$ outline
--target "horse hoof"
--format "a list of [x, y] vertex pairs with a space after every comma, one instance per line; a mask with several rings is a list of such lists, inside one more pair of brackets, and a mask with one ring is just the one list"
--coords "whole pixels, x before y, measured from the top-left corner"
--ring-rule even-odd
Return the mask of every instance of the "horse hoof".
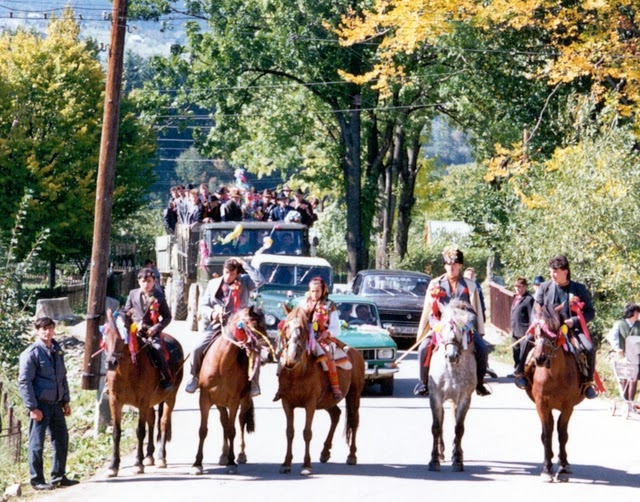
[[290, 474], [291, 472], [291, 466], [284, 466], [284, 465], [280, 467], [280, 471], [278, 471], [282, 474]]
[[227, 469], [226, 473], [229, 474], [234, 475], [238, 473], [237, 465], [231, 465], [227, 467]]
[[110, 468], [107, 472], [107, 477], [111, 478], [119, 476], [118, 475], [119, 469]]
[[203, 470], [201, 466], [192, 466], [190, 472], [193, 475], [201, 475], [203, 474]]
[[569, 480], [569, 474], [570, 473], [563, 469], [558, 471], [555, 478], [557, 482], [568, 482]]
[[541, 478], [543, 482], [545, 482], [549, 483], [553, 482], [553, 475], [550, 473], [543, 472], [542, 474], [541, 472]]
[[454, 463], [452, 466], [452, 471], [455, 472], [464, 472], [464, 467], [462, 463]]
[[218, 462], [218, 465], [223, 466], [229, 465], [228, 464], [228, 457], [225, 455], [221, 455]]
[[240, 453], [237, 458], [237, 463], [240, 464], [246, 464], [247, 462], [247, 457], [245, 453]]
[[327, 463], [330, 458], [330, 454], [321, 454], [320, 458], [320, 462], [323, 463]]
[[304, 467], [306, 468], [302, 468], [301, 473], [302, 476], [308, 476], [312, 474], [312, 470], [311, 467]]
[[144, 474], [145, 470], [143, 465], [135, 465], [134, 468], [134, 474]]
[[347, 465], [356, 465], [357, 463], [357, 457], [354, 455], [349, 455], [347, 459]]
[[437, 462], [433, 462], [433, 461], [428, 464], [428, 470], [434, 472], [440, 472], [441, 468], [440, 469], [440, 464]]
[[166, 468], [167, 466], [167, 464], [166, 459], [162, 458], [163, 459], [157, 459], [156, 467], [159, 468]]
[[143, 463], [144, 466], [151, 466], [155, 465], [155, 461], [153, 457], [152, 456], [148, 456], [144, 458]]

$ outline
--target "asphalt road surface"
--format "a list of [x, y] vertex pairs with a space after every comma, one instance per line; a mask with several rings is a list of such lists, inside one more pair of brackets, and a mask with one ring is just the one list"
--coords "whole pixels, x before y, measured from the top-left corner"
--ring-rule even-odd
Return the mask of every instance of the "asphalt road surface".
[[[111, 479], [106, 478], [106, 466], [91, 479], [71, 488], [60, 489], [39, 497], [48, 501], [102, 501], [141, 500], [177, 502], [215, 500], [299, 502], [360, 500], [373, 501], [404, 501], [424, 499], [438, 501], [535, 501], [548, 502], [558, 500], [637, 502], [640, 497], [640, 417], [611, 416], [610, 401], [603, 398], [581, 403], [575, 410], [569, 428], [568, 456], [574, 473], [569, 483], [543, 483], [539, 475], [543, 456], [540, 424], [533, 404], [508, 376], [509, 366], [491, 362], [499, 378], [487, 380], [494, 395], [482, 398], [475, 395], [466, 422], [466, 432], [462, 444], [465, 456], [465, 472], [452, 472], [449, 457], [454, 425], [451, 409], [447, 409], [445, 421], [445, 441], [447, 457], [439, 473], [427, 471], [431, 448], [431, 416], [427, 399], [413, 397], [412, 391], [417, 373], [417, 363], [413, 353], [402, 362], [393, 397], [382, 397], [377, 386], [365, 391], [361, 404], [361, 424], [358, 433], [358, 466], [346, 466], [347, 447], [343, 437], [344, 413], [336, 433], [331, 459], [325, 465], [318, 462], [329, 418], [324, 410], [316, 413], [312, 446], [313, 474], [307, 478], [300, 475], [304, 444], [302, 438], [303, 410], [296, 411], [296, 432], [292, 474], [279, 474], [286, 448], [285, 417], [280, 404], [271, 402], [276, 389], [275, 365], [263, 367], [261, 381], [263, 394], [256, 399], [256, 433], [247, 436], [248, 463], [239, 466], [237, 475], [230, 475], [216, 462], [220, 454], [222, 432], [215, 409], [210, 415], [209, 435], [205, 444], [204, 473], [201, 477], [189, 474], [197, 448], [199, 420], [198, 397], [180, 390], [174, 416], [174, 438], [167, 448], [168, 469], [148, 467], [144, 475], [132, 474], [133, 454], [123, 456], [119, 477]], [[184, 322], [173, 322], [168, 331], [182, 341], [188, 352], [198, 334], [187, 332]]]

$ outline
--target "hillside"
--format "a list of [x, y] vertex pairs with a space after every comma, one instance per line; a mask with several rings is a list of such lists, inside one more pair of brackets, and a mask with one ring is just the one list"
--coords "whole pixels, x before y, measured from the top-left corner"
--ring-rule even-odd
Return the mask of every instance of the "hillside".
[[[76, 18], [81, 27], [81, 36], [85, 38], [92, 38], [104, 46], [109, 45], [111, 23], [109, 19], [112, 9], [112, 3], [107, 0], [4, 0], [0, 5], [0, 29], [14, 30], [19, 27], [24, 27], [38, 31], [44, 31], [48, 20], [54, 15], [60, 15], [63, 9], [67, 5], [71, 6], [76, 14]], [[179, 19], [166, 19], [163, 23], [128, 21], [129, 29], [126, 38], [126, 51], [130, 50], [144, 57], [148, 57], [156, 54], [168, 54], [171, 46], [175, 43], [184, 43], [183, 18]]]

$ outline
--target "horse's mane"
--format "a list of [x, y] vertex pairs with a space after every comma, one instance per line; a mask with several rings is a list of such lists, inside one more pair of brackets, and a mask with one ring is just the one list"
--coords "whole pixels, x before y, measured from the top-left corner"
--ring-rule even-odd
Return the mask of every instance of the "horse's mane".
[[540, 309], [539, 316], [539, 321], [545, 324], [548, 330], [552, 333], [557, 333], [559, 330], [563, 322], [562, 318], [552, 305], [545, 305]]
[[454, 298], [442, 309], [441, 320], [443, 322], [453, 321], [455, 325], [460, 327], [465, 325], [473, 320], [474, 313], [472, 307], [468, 302], [458, 298]]

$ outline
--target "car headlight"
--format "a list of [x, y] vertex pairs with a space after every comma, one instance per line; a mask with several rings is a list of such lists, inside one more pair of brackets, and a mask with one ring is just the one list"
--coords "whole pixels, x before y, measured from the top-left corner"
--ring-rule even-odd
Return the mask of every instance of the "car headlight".
[[389, 360], [394, 360], [395, 358], [395, 350], [391, 348], [387, 348], [383, 349], [377, 349], [377, 359], [384, 360], [384, 359]]
[[275, 327], [277, 324], [277, 319], [275, 315], [271, 314], [266, 314], [265, 317], [265, 322], [268, 327]]

